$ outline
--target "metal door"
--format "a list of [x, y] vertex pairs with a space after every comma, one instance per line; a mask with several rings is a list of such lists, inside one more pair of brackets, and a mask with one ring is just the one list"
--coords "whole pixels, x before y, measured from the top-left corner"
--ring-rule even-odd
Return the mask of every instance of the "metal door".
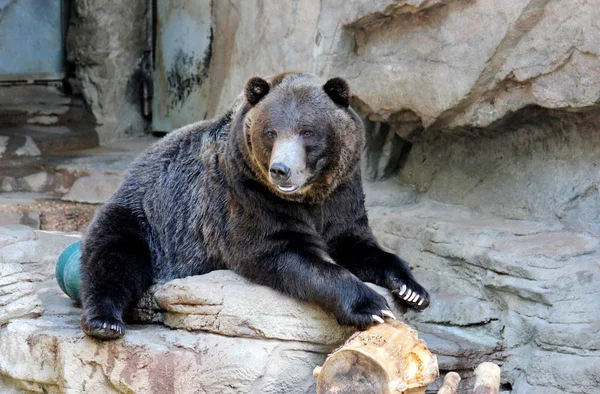
[[57, 0], [0, 0], [0, 81], [23, 80], [58, 80], [64, 78], [64, 32], [63, 1]]
[[154, 88], [152, 106], [152, 124], [154, 132], [168, 132], [184, 125], [205, 119], [208, 106], [208, 72], [211, 55], [211, 43], [213, 30], [211, 0], [188, 1], [184, 0], [156, 0], [155, 53]]

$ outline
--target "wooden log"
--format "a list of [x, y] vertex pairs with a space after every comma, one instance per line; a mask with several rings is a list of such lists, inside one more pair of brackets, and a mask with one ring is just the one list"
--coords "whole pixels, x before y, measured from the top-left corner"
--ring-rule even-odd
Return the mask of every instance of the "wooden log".
[[473, 394], [498, 394], [499, 390], [500, 382], [500, 367], [493, 363], [488, 362], [484, 362], [477, 367], [475, 371], [476, 380], [473, 392]]
[[444, 379], [443, 384], [440, 388], [437, 394], [456, 394], [458, 387], [461, 378], [459, 374], [455, 372], [450, 372], [446, 374]]
[[322, 367], [317, 367], [313, 373], [317, 378], [317, 394], [348, 393], [415, 394], [424, 394], [426, 386], [433, 382], [439, 375], [437, 360], [435, 356], [431, 354], [423, 340], [418, 339], [417, 332], [405, 324], [394, 320], [389, 320], [385, 323], [375, 325], [366, 330], [355, 334], [342, 346], [329, 355]]

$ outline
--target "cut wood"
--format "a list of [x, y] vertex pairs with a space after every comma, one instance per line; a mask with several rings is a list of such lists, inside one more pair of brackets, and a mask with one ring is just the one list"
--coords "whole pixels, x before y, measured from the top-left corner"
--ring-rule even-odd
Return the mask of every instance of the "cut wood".
[[442, 385], [439, 390], [437, 394], [456, 394], [458, 387], [461, 378], [459, 374], [455, 372], [449, 372], [445, 377]]
[[473, 394], [498, 394], [499, 390], [500, 382], [500, 367], [493, 363], [488, 362], [484, 362], [477, 367], [475, 371], [476, 380], [473, 392]]
[[315, 368], [314, 374], [317, 378], [317, 394], [341, 393], [425, 394], [425, 388], [439, 376], [438, 366], [436, 357], [429, 351], [424, 341], [419, 339], [416, 331], [405, 324], [397, 321], [389, 320], [385, 323], [372, 326], [368, 330], [356, 333], [342, 346], [329, 355], [322, 367]]

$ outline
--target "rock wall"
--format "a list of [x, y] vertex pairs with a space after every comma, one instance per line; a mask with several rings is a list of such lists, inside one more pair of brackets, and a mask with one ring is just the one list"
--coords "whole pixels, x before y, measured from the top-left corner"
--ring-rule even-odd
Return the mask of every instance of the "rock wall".
[[213, 47], [214, 57], [211, 65], [214, 103], [213, 113], [224, 109], [238, 93], [245, 80], [252, 75], [270, 75], [286, 70], [303, 70], [326, 76], [339, 75], [348, 79], [357, 97], [366, 104], [371, 114], [383, 119], [398, 120], [406, 112], [415, 114], [423, 125], [420, 132], [441, 129], [455, 129], [461, 126], [486, 127], [509, 113], [530, 105], [552, 108], [584, 109], [598, 105], [600, 85], [599, 32], [597, 26], [600, 10], [596, 1], [519, 0], [507, 2], [488, 0], [465, 1], [425, 0], [353, 0], [292, 1], [288, 2], [228, 0], [215, 4], [217, 30]]
[[74, 93], [81, 94], [98, 124], [96, 128], [102, 144], [111, 141], [140, 135], [146, 132], [148, 124], [142, 115], [141, 92], [141, 84], [144, 77], [144, 51], [150, 48], [149, 42], [150, 32], [150, 9], [148, 0], [120, 1], [100, 1], [72, 0], [71, 5], [71, 14], [68, 27], [66, 48], [68, 60], [74, 67], [74, 77], [69, 80]]
[[531, 107], [520, 110], [512, 116], [483, 130], [483, 137], [456, 137], [438, 133], [435, 138], [415, 142], [405, 160], [405, 164], [396, 176], [398, 181], [413, 185], [420, 191], [435, 199], [464, 205], [476, 210], [515, 219], [544, 221], [549, 224], [560, 224], [572, 229], [600, 236], [600, 197], [598, 191], [600, 183], [600, 111], [594, 110], [584, 113], [574, 113], [569, 111], [547, 110], [537, 107]]
[[600, 317], [595, 288], [600, 284], [597, 240], [600, 235], [600, 147], [600, 5], [598, 1], [536, 0], [497, 1], [491, 0], [385, 0], [255, 1], [229, 0], [213, 4], [216, 27], [211, 68], [209, 116], [224, 111], [251, 75], [269, 76], [285, 70], [303, 70], [327, 77], [342, 76], [348, 80], [354, 92], [353, 105], [364, 117], [368, 133], [364, 176], [372, 180], [393, 179], [374, 194], [370, 211], [372, 224], [383, 243], [413, 263], [417, 275], [431, 287], [436, 299], [430, 310], [407, 318], [430, 336], [431, 347], [440, 354], [442, 368], [470, 371], [478, 361], [495, 360], [503, 365], [503, 388], [518, 393], [591, 393], [598, 388], [598, 343], [587, 333], [597, 333]]
[[597, 1], [558, 1], [538, 0], [496, 1], [393, 0], [367, 1], [324, 0], [313, 2], [240, 1], [230, 0], [214, 4], [216, 29], [211, 66], [210, 116], [222, 112], [238, 94], [246, 79], [253, 75], [272, 75], [285, 70], [303, 70], [326, 76], [343, 76], [349, 81], [354, 93], [354, 106], [363, 114], [368, 127], [369, 137], [365, 174], [369, 179], [378, 180], [393, 177], [438, 200], [461, 204], [481, 212], [498, 214], [509, 218], [558, 222], [576, 230], [598, 233], [600, 228], [597, 159], [599, 153], [597, 131], [600, 127], [600, 8]]
[[[439, 360], [441, 371], [455, 370], [468, 377], [480, 361], [493, 361], [501, 365], [503, 389], [518, 394], [590, 393], [596, 391], [600, 380], [600, 354], [597, 337], [600, 329], [600, 300], [596, 289], [600, 281], [600, 240], [591, 234], [568, 231], [562, 224], [509, 219], [494, 215], [477, 213], [462, 206], [437, 202], [412, 190], [393, 183], [371, 184], [367, 193], [369, 215], [374, 232], [382, 244], [409, 261], [416, 276], [433, 293], [431, 306], [421, 313], [409, 312], [404, 316], [420, 333]], [[461, 393], [470, 393], [468, 383], [461, 385]]]

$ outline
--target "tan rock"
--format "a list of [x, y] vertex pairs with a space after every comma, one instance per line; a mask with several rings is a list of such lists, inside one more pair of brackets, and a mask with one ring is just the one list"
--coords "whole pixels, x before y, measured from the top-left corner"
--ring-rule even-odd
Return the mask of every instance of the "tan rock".
[[328, 0], [295, 4], [272, 1], [237, 1], [215, 4], [216, 31], [211, 64], [211, 101], [208, 115], [221, 113], [238, 94], [246, 79], [254, 75], [273, 75], [285, 70], [303, 70], [328, 77], [338, 75], [348, 79], [355, 94], [375, 118], [384, 119], [406, 112], [416, 114], [425, 128], [450, 129], [465, 126], [485, 127], [511, 112], [532, 104], [550, 108], [586, 109], [596, 105], [600, 88], [599, 34], [594, 22], [600, 18], [600, 9], [595, 2], [586, 0], [549, 2], [537, 0], [502, 1], [488, 0], [466, 1], [420, 0], [402, 1]]
[[[257, 286], [230, 271], [214, 271], [205, 275], [173, 280], [160, 287], [155, 294], [158, 305], [166, 311], [164, 315], [164, 324], [173, 328], [181, 328], [192, 331], [201, 330], [229, 336], [276, 339], [287, 341], [297, 341], [330, 345], [337, 345], [345, 341], [355, 329], [351, 327], [340, 327], [333, 316], [315, 305], [299, 302], [265, 286]], [[380, 288], [381, 293], [390, 293]]]

